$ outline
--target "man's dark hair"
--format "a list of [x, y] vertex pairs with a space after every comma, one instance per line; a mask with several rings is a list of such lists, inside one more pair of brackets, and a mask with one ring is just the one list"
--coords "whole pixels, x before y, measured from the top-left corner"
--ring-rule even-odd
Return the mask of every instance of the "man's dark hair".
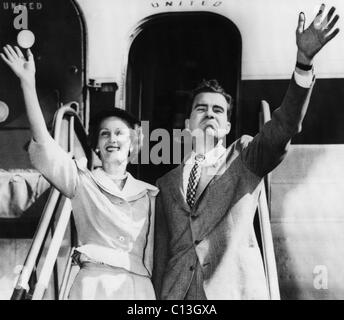
[[124, 121], [131, 129], [135, 129], [136, 125], [140, 125], [139, 121], [130, 113], [127, 111], [123, 109], [118, 108], [114, 108], [106, 110], [101, 111], [93, 117], [90, 121], [89, 138], [89, 142], [92, 149], [95, 150], [98, 142], [99, 131], [101, 122], [105, 119], [111, 117], [116, 117]]
[[192, 111], [192, 105], [195, 98], [198, 94], [205, 92], [218, 93], [222, 95], [223, 95], [226, 100], [228, 105], [227, 108], [227, 118], [229, 122], [230, 120], [233, 107], [233, 98], [227, 93], [225, 91], [216, 79], [207, 80], [203, 79], [196, 87], [196, 88], [191, 91], [189, 104], [188, 115], [189, 117]]

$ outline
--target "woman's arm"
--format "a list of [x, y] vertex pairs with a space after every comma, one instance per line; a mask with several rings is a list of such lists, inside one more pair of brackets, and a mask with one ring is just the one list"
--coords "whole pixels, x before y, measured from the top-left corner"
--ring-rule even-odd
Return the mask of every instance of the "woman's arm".
[[72, 159], [69, 154], [64, 151], [55, 141], [49, 133], [39, 104], [35, 86], [35, 65], [32, 53], [28, 50], [26, 59], [18, 47], [13, 48], [8, 45], [3, 48], [4, 53], [0, 53], [2, 60], [7, 64], [20, 80], [25, 102], [25, 106], [31, 129], [34, 141], [32, 141], [29, 147], [29, 154], [31, 162], [35, 168], [43, 174], [46, 179], [65, 195], [70, 198], [74, 196], [79, 180], [76, 164]]
[[39, 143], [44, 143], [51, 139], [51, 137], [48, 131], [39, 103], [36, 91], [35, 80], [35, 64], [33, 56], [29, 48], [27, 51], [27, 60], [24, 56], [20, 49], [16, 45], [13, 49], [9, 44], [3, 48], [4, 53], [0, 53], [0, 55], [3, 60], [11, 69], [19, 79], [23, 93], [26, 111], [34, 140]]

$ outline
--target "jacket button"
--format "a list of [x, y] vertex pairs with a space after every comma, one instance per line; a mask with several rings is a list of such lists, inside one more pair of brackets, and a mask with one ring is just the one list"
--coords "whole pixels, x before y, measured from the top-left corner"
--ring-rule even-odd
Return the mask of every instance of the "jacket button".
[[195, 267], [194, 266], [190, 266], [189, 270], [190, 268], [190, 271], [194, 271]]
[[119, 239], [122, 243], [125, 239], [123, 236], [120, 236]]

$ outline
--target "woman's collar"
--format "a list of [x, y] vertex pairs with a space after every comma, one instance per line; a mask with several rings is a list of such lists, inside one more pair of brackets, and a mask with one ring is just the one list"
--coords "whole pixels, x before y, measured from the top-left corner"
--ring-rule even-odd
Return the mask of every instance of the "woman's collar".
[[159, 192], [158, 188], [152, 185], [134, 178], [128, 171], [126, 181], [122, 190], [120, 190], [116, 184], [102, 168], [98, 168], [91, 172], [97, 184], [105, 190], [105, 191], [118, 197], [120, 197], [128, 201], [132, 198], [136, 197], [142, 193], [148, 191], [154, 196]]

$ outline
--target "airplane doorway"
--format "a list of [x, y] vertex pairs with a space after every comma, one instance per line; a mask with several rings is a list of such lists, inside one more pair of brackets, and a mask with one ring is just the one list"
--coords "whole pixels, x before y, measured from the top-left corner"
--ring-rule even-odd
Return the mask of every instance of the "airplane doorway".
[[[183, 129], [186, 115], [189, 92], [203, 79], [217, 79], [227, 92], [231, 94], [235, 102], [234, 109], [238, 108], [239, 96], [239, 83], [241, 76], [241, 54], [242, 46], [240, 33], [236, 26], [229, 20], [219, 15], [210, 13], [169, 13], [155, 16], [141, 26], [142, 30], [134, 40], [131, 46], [129, 54], [126, 88], [126, 108], [141, 120], [149, 121], [150, 132], [156, 128], [164, 128], [171, 133], [173, 129]], [[151, 183], [177, 165], [173, 164], [142, 164], [135, 169], [135, 175], [140, 179]], [[235, 124], [236, 114], [235, 109], [232, 117], [232, 130], [227, 140], [227, 145], [235, 139]], [[150, 143], [150, 148], [156, 143]]]
[[[157, 128], [165, 128], [172, 135], [172, 129], [184, 129], [189, 92], [203, 79], [217, 79], [223, 87], [234, 99], [234, 108], [231, 119], [232, 129], [226, 140], [227, 146], [238, 137], [238, 110], [240, 106], [240, 90], [242, 41], [240, 33], [236, 26], [228, 19], [212, 13], [177, 13], [175, 14], [163, 14], [154, 17], [141, 26], [141, 31], [132, 43], [129, 53], [126, 89], [126, 108], [138, 118], [143, 121], [149, 121], [150, 132]], [[158, 178], [174, 168], [177, 164], [150, 164], [130, 165], [129, 170], [139, 179], [154, 184]], [[254, 227], [261, 253], [262, 249], [261, 235], [258, 216], [256, 215], [254, 221]], [[172, 161], [173, 144], [171, 140], [170, 157]], [[149, 142], [150, 150], [158, 142]]]

